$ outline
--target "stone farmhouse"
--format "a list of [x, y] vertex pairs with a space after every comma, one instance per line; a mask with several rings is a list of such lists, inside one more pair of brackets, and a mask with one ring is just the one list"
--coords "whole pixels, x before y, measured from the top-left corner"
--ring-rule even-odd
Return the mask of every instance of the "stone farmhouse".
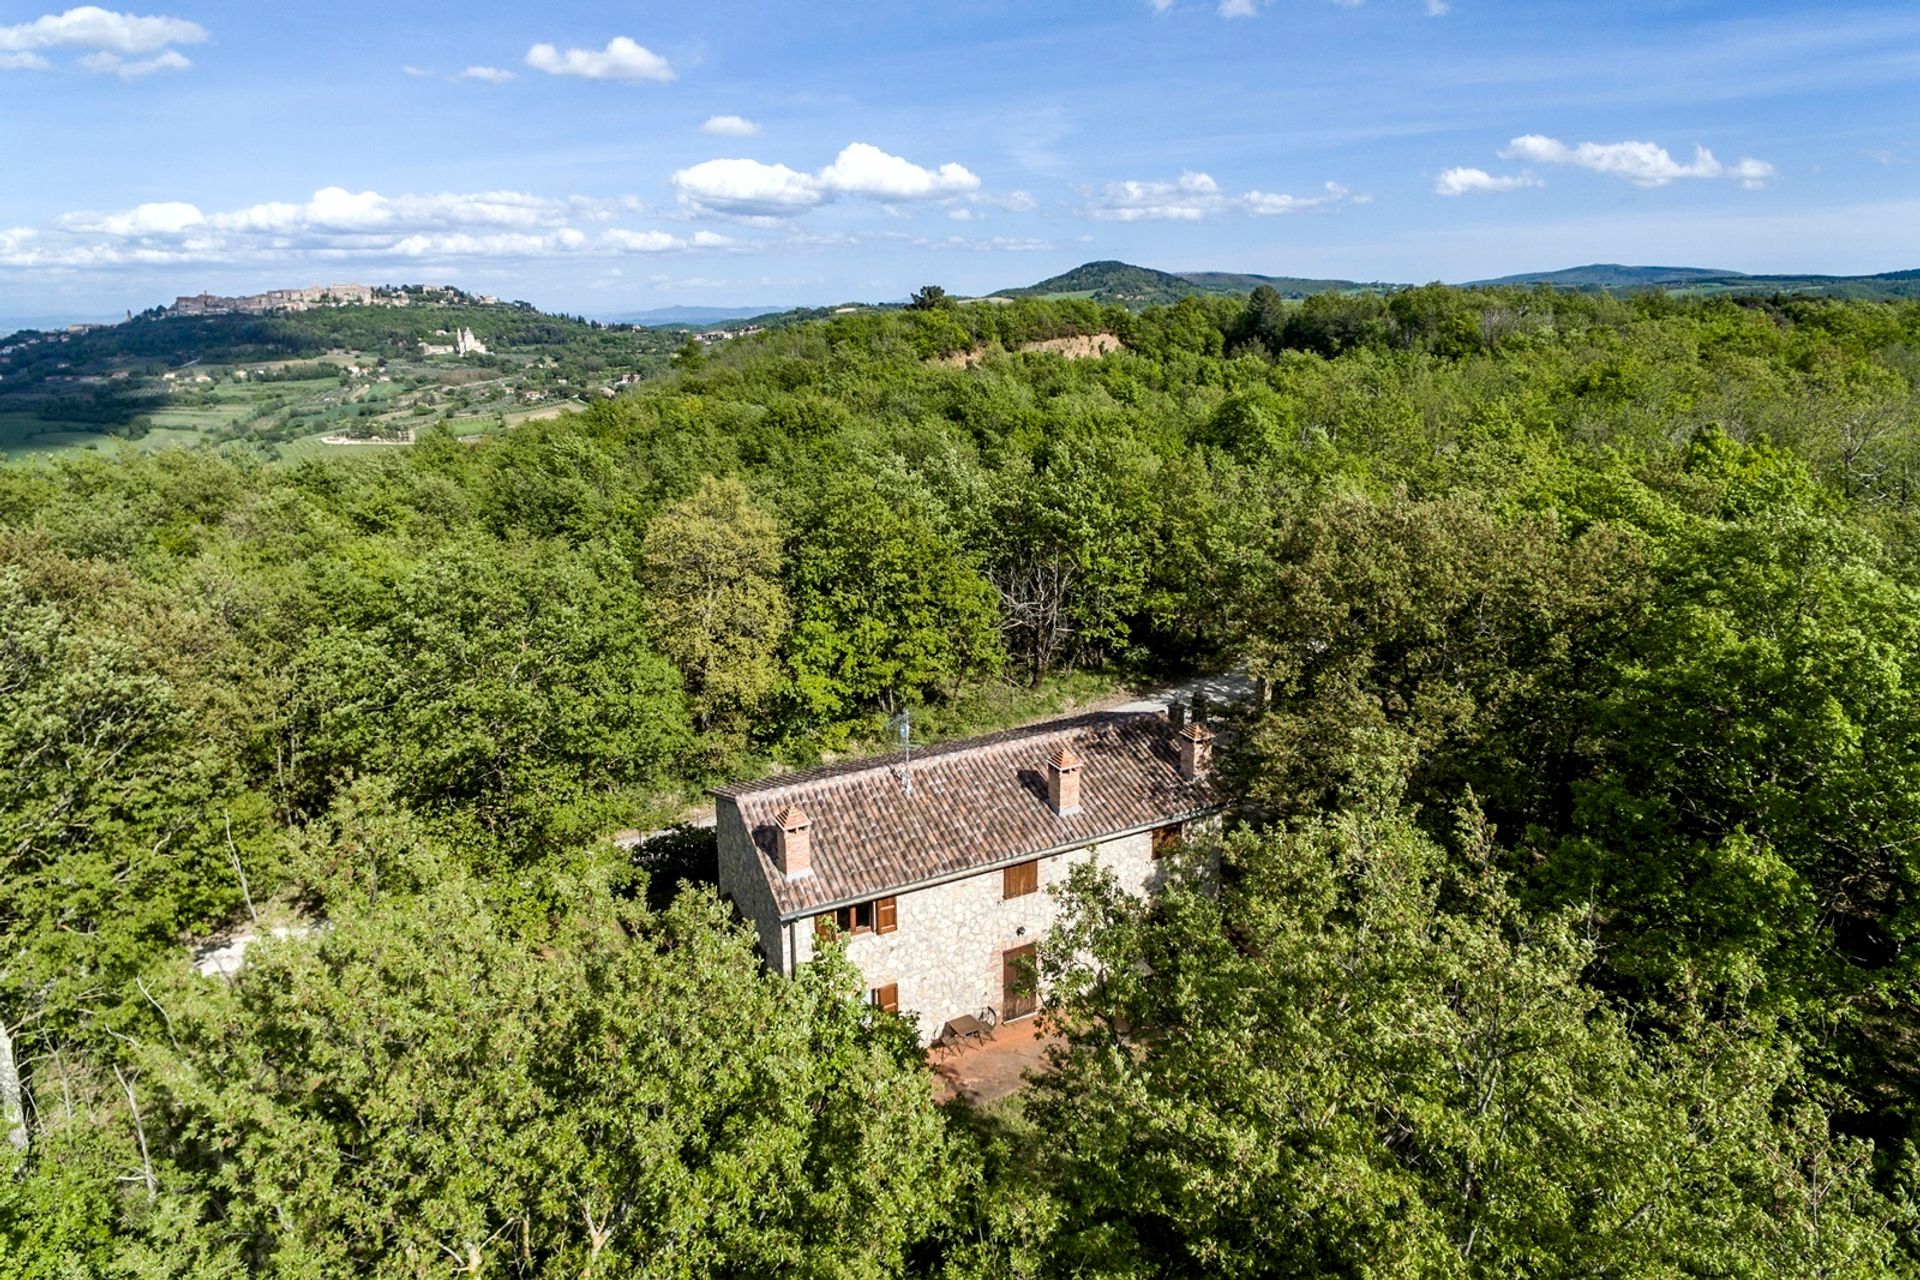
[[1176, 707], [1166, 711], [1091, 713], [916, 751], [908, 764], [898, 753], [780, 775], [715, 790], [720, 890], [757, 932], [768, 967], [786, 975], [812, 957], [819, 937], [845, 934], [848, 957], [864, 975], [873, 1003], [916, 1019], [923, 1042], [932, 1042], [973, 1018], [987, 1025], [1032, 1014], [1037, 1005], [1026, 976], [1038, 941], [1053, 923], [1057, 908], [1047, 889], [1065, 881], [1073, 865], [1095, 859], [1131, 893], [1148, 894], [1162, 879], [1162, 854], [1223, 809], [1227, 796], [1211, 775], [1212, 732]]

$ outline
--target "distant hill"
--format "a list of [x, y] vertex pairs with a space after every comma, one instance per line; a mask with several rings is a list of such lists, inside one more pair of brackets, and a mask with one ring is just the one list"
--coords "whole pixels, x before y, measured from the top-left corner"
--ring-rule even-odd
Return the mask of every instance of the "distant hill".
[[1102, 260], [1088, 263], [1028, 286], [997, 290], [994, 296], [1011, 297], [1044, 297], [1079, 296], [1102, 302], [1114, 302], [1130, 305], [1147, 305], [1174, 301], [1198, 290], [1191, 283], [1174, 274], [1112, 260]]
[[795, 309], [787, 307], [749, 304], [737, 306], [696, 306], [678, 305], [600, 317], [604, 322], [632, 324], [647, 327], [698, 326], [733, 320], [745, 320]]
[[[1903, 270], [1864, 276], [1752, 275], [1720, 268], [1594, 264], [1552, 271], [1525, 273], [1469, 282], [1461, 287], [1526, 287], [1543, 285], [1557, 289], [1629, 293], [1656, 289], [1696, 296], [1719, 294], [1764, 295], [1775, 293], [1869, 300], [1920, 298], [1920, 270]], [[1243, 295], [1264, 284], [1291, 299], [1329, 292], [1391, 292], [1408, 286], [1402, 284], [1211, 271], [1168, 272], [1112, 260], [1090, 262], [1032, 285], [998, 290], [995, 297], [1077, 297], [1131, 307], [1169, 305], [1191, 295]]]
[[1172, 273], [1111, 260], [1093, 261], [1032, 285], [999, 290], [994, 297], [1084, 297], [1097, 302], [1133, 306], [1166, 305], [1195, 294], [1245, 294], [1260, 285], [1269, 285], [1287, 297], [1297, 298], [1324, 292], [1388, 290], [1399, 286], [1328, 279], [1270, 276], [1257, 274], [1209, 271]]
[[1776, 293], [1870, 300], [1884, 300], [1920, 297], [1920, 270], [1905, 270], [1861, 276], [1804, 275], [1756, 275], [1721, 269], [1610, 264], [1594, 264], [1555, 271], [1519, 274], [1472, 282], [1467, 287], [1546, 285], [1561, 289], [1624, 292], [1664, 289], [1675, 294], [1702, 295], [1722, 294], [1763, 295]]
[[1635, 266], [1608, 263], [1588, 265], [1543, 272], [1523, 273], [1469, 282], [1467, 287], [1519, 286], [1541, 284], [1570, 289], [1621, 289], [1671, 287], [1709, 279], [1727, 280], [1748, 278], [1743, 273], [1727, 270], [1691, 267]]

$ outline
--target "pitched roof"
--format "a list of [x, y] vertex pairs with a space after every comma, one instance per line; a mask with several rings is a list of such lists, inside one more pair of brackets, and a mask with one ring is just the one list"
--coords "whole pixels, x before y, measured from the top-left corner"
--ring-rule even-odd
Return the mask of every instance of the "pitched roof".
[[[789, 773], [714, 790], [714, 795], [735, 801], [780, 914], [787, 919], [851, 901], [881, 896], [919, 884], [1219, 809], [1226, 793], [1210, 776], [1192, 782], [1181, 776], [1175, 731], [1161, 712], [1091, 713], [929, 748], [912, 755], [910, 796], [904, 784], [900, 755], [877, 757]], [[811, 876], [789, 881], [773, 858], [781, 812], [797, 804], [811, 817]], [[1061, 817], [1048, 806], [1045, 764], [1063, 748], [1081, 758], [1081, 810]]]

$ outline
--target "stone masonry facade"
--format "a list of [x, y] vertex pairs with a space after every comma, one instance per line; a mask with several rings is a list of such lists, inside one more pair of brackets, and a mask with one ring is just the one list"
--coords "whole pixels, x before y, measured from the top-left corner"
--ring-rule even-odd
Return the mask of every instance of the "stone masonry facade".
[[[1152, 856], [1152, 832], [1142, 831], [1038, 859], [1037, 891], [1006, 899], [1004, 865], [897, 894], [897, 929], [887, 933], [863, 932], [847, 937], [847, 954], [871, 989], [897, 983], [899, 1012], [917, 1022], [923, 1044], [936, 1039], [948, 1021], [963, 1014], [1000, 1016], [1003, 1003], [1004, 954], [1044, 938], [1055, 923], [1059, 906], [1051, 889], [1065, 884], [1073, 866], [1092, 860], [1115, 875], [1123, 890], [1141, 896], [1158, 888], [1163, 865]], [[756, 924], [763, 956], [774, 971], [790, 974], [814, 956], [815, 934], [812, 920], [778, 923], [770, 901], [741, 901], [765, 883], [752, 871], [752, 852], [737, 823], [720, 822], [722, 882], [734, 891], [741, 914]]]

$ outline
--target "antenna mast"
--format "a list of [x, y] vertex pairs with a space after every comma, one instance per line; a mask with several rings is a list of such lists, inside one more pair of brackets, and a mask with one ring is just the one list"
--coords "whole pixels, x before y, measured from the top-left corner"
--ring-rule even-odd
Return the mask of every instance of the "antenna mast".
[[898, 730], [903, 753], [902, 779], [904, 792], [909, 797], [913, 795], [913, 786], [911, 772], [911, 733], [910, 708], [903, 710], [890, 721], [890, 725]]

